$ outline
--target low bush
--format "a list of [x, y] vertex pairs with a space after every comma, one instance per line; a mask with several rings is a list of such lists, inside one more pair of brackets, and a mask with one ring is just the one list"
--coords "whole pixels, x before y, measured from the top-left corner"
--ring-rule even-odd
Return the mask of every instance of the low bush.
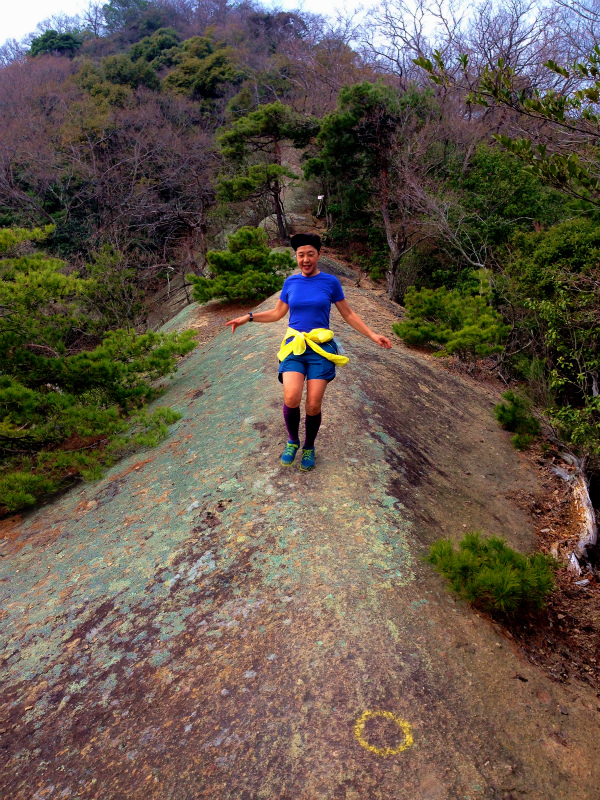
[[288, 251], [282, 252], [271, 250], [267, 244], [267, 236], [263, 229], [245, 226], [229, 237], [227, 251], [209, 251], [206, 256], [215, 278], [209, 278], [192, 275], [187, 276], [193, 286], [193, 298], [200, 303], [205, 303], [214, 298], [254, 302], [266, 298], [282, 288], [285, 275], [295, 268], [295, 263]]
[[[163, 392], [156, 381], [176, 370], [178, 359], [195, 348], [194, 331], [171, 334], [153, 333], [136, 334], [132, 328], [101, 332], [113, 319], [102, 320], [98, 303], [98, 319], [91, 319], [86, 310], [91, 297], [107, 297], [111, 285], [66, 272], [65, 263], [33, 250], [33, 243], [42, 240], [52, 232], [52, 226], [41, 230], [0, 229], [0, 444], [0, 515], [33, 505], [42, 497], [80, 478], [90, 480], [99, 476], [104, 468], [126, 451], [157, 444], [167, 433], [167, 427], [180, 417], [167, 407], [149, 412], [146, 406]], [[124, 307], [125, 295], [116, 298], [116, 309]]]
[[168, 426], [179, 420], [182, 415], [167, 407], [161, 407], [149, 414], [144, 408], [127, 420], [121, 420], [115, 414], [115, 424], [100, 434], [96, 426], [95, 435], [87, 438], [92, 442], [84, 445], [85, 449], [53, 450], [32, 453], [6, 460], [0, 467], [0, 511], [14, 512], [35, 505], [39, 498], [53, 493], [77, 480], [91, 481], [99, 479], [106, 468], [115, 463], [117, 459], [143, 447], [156, 447], [168, 434]]
[[456, 551], [451, 540], [441, 539], [432, 545], [427, 559], [450, 583], [450, 588], [463, 599], [484, 610], [510, 615], [527, 610], [543, 608], [547, 598], [554, 588], [554, 577], [555, 561], [550, 557], [539, 553], [531, 556], [522, 555], [511, 548], [499, 537], [484, 538], [477, 532], [465, 534]]
[[362, 254], [354, 256], [352, 260], [361, 272], [366, 272], [374, 283], [382, 281], [385, 277], [388, 266], [388, 261], [384, 252], [380, 250], [371, 251], [368, 256]]
[[504, 429], [515, 433], [511, 439], [516, 449], [521, 450], [527, 449], [540, 434], [541, 428], [539, 421], [531, 414], [531, 403], [528, 399], [510, 390], [502, 395], [504, 402], [495, 406], [494, 413], [497, 420]]
[[[505, 269], [503, 292], [510, 308], [516, 310], [515, 325], [510, 349], [517, 349], [518, 359], [510, 358], [518, 378], [527, 382], [528, 392], [536, 402], [545, 407], [561, 435], [580, 458], [588, 460], [588, 469], [600, 472], [600, 414], [598, 398], [598, 381], [600, 358], [600, 224], [596, 213], [589, 218], [570, 218], [546, 230], [541, 229], [531, 233], [517, 233], [513, 238]], [[522, 366], [528, 361], [533, 367], [533, 374], [529, 376]]]
[[469, 294], [464, 294], [457, 290], [449, 290], [443, 287], [435, 290], [425, 288], [420, 290], [410, 287], [405, 297], [406, 319], [402, 322], [393, 325], [393, 331], [409, 345], [438, 345], [442, 348], [437, 355], [458, 355], [461, 360], [481, 358], [503, 350], [502, 342], [506, 337], [509, 329], [502, 321], [500, 314], [491, 307], [486, 296]]

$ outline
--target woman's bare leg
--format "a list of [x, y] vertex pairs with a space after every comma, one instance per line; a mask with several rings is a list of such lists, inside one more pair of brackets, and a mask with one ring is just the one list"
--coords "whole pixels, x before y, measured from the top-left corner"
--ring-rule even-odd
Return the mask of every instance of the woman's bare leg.
[[299, 407], [301, 402], [305, 377], [303, 373], [289, 371], [282, 374], [284, 393], [284, 403], [289, 408], [295, 408]]
[[307, 394], [305, 406], [306, 414], [313, 416], [319, 414], [321, 411], [323, 397], [328, 384], [328, 380], [318, 379], [312, 379], [307, 381]]
[[[304, 382], [304, 374], [296, 372], [286, 372], [282, 374], [284, 390], [284, 399], [283, 412], [284, 420], [288, 434], [288, 444], [299, 446], [300, 407]], [[294, 460], [292, 454], [286, 446], [286, 451], [282, 457], [283, 463], [287, 464]]]

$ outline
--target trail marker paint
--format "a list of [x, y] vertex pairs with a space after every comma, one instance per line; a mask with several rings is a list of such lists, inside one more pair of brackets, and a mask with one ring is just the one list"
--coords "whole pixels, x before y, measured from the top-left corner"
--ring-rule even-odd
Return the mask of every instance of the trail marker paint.
[[[389, 711], [381, 710], [366, 710], [359, 718], [355, 724], [354, 729], [354, 734], [361, 746], [373, 753], [382, 757], [386, 757], [397, 754], [409, 748], [413, 743], [412, 729], [409, 723]], [[404, 732], [404, 741], [398, 746], [394, 748], [380, 748], [370, 744], [364, 737], [364, 730], [367, 720], [374, 717], [381, 717], [392, 721]]]

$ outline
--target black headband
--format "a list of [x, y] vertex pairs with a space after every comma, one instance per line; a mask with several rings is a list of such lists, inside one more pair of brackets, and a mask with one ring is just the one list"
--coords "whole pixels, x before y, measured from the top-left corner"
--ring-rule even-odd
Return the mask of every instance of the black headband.
[[307, 233], [300, 233], [291, 237], [290, 244], [295, 251], [300, 247], [307, 245], [314, 247], [319, 253], [321, 249], [321, 239], [317, 234]]

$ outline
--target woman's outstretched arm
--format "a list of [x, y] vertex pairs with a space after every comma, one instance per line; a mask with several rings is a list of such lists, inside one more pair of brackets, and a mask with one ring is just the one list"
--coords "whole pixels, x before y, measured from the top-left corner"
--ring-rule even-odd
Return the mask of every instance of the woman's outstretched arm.
[[[271, 310], [258, 312], [253, 313], [253, 322], [269, 323], [279, 321], [288, 313], [289, 305], [279, 299], [275, 307]], [[250, 322], [250, 315], [246, 314], [232, 320], [227, 321], [224, 325], [231, 326], [232, 334], [240, 326]]]
[[353, 328], [360, 333], [364, 335], [379, 345], [387, 349], [391, 348], [391, 341], [385, 336], [373, 332], [359, 316], [350, 307], [347, 300], [343, 299], [335, 304], [344, 320]]

